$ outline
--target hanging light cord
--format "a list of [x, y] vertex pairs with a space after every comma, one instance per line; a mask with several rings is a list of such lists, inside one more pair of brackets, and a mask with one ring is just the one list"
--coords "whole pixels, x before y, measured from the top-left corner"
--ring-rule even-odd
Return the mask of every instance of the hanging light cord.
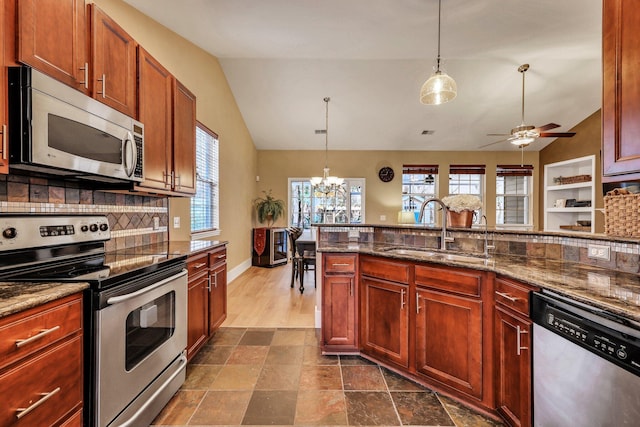
[[328, 167], [328, 122], [329, 118], [328, 111], [328, 104], [330, 100], [330, 98], [325, 96], [324, 101], [326, 103], [326, 107], [325, 122], [326, 123], [325, 130], [325, 176], [326, 174], [326, 170]]
[[441, 29], [441, 0], [439, 0], [438, 19], [438, 43], [437, 64], [437, 68], [436, 73], [440, 73], [440, 57], [441, 59], [440, 50]]

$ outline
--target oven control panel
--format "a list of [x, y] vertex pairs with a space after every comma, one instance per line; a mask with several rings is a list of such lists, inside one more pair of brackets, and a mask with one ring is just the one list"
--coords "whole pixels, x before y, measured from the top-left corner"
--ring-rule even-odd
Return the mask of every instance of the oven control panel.
[[106, 216], [88, 215], [66, 216], [44, 215], [21, 216], [17, 215], [0, 215], [0, 251], [33, 248], [56, 245], [61, 245], [77, 243], [106, 241], [110, 239], [110, 228]]

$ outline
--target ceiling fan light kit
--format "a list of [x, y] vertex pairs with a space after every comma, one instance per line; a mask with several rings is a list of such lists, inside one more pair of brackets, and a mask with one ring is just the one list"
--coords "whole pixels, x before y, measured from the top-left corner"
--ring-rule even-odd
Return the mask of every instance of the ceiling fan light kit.
[[525, 72], [530, 68], [529, 64], [523, 64], [518, 67], [518, 72], [522, 73], [522, 85], [521, 124], [515, 128], [511, 129], [510, 134], [488, 134], [488, 136], [510, 136], [507, 138], [478, 147], [482, 148], [506, 141], [508, 141], [519, 148], [524, 148], [540, 137], [551, 137], [555, 138], [564, 137], [571, 137], [575, 135], [575, 132], [544, 132], [561, 126], [554, 123], [549, 123], [543, 126], [537, 127], [525, 124]]
[[440, 70], [440, 63], [441, 59], [440, 52], [441, 26], [441, 0], [439, 0], [438, 13], [438, 47], [436, 71], [423, 85], [420, 92], [420, 103], [428, 105], [439, 105], [453, 100], [457, 95], [457, 85], [453, 78]]

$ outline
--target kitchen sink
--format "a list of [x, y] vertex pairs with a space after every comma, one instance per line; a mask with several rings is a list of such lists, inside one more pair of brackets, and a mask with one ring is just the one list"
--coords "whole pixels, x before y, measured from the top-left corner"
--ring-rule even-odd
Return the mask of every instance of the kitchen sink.
[[446, 252], [442, 252], [431, 250], [427, 250], [408, 248], [392, 248], [384, 250], [385, 252], [398, 255], [409, 256], [424, 259], [430, 259], [445, 260], [464, 263], [479, 264], [486, 264], [489, 260], [488, 258], [477, 256]]

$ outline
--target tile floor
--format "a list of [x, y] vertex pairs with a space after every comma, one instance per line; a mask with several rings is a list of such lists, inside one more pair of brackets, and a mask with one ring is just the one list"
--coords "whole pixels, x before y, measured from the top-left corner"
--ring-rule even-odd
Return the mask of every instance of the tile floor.
[[216, 426], [264, 425], [297, 426], [404, 426], [455, 426], [492, 427], [501, 425], [476, 413], [452, 400], [405, 379], [382, 367], [356, 356], [322, 356], [319, 349], [318, 329], [264, 329], [222, 328], [188, 365], [186, 383], [154, 421], [153, 426], [177, 425]]

